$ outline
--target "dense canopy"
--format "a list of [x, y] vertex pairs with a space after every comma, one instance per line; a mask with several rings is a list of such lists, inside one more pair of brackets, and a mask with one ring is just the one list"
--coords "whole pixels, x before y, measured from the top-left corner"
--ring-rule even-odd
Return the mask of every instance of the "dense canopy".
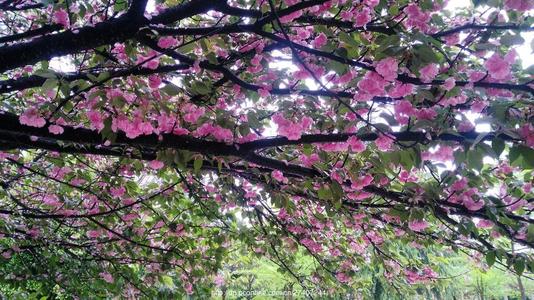
[[[532, 31], [534, 0], [503, 0], [476, 1], [460, 9], [446, 9], [448, 1], [324, 0], [55, 0], [2, 0], [0, 10], [0, 284], [13, 290], [87, 297], [156, 297], [163, 294], [205, 296], [225, 284], [221, 274], [228, 257], [239, 249], [270, 260], [304, 289], [320, 288], [334, 293], [351, 289], [365, 294], [370, 288], [360, 275], [370, 270], [401, 294], [405, 288], [440, 281], [440, 258], [452, 252], [466, 253], [481, 265], [505, 267], [522, 276], [534, 271], [534, 190], [534, 86], [531, 49], [525, 50], [523, 33]], [[313, 263], [303, 269], [297, 261], [304, 255]]]

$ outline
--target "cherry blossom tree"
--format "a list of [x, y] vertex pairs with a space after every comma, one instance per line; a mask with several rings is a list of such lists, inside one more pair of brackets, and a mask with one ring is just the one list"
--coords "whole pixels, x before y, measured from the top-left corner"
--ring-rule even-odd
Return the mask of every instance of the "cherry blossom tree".
[[[0, 1], [0, 94], [0, 223], [1, 283], [18, 288], [62, 291], [77, 296], [153, 297], [162, 292], [202, 297], [221, 284], [220, 267], [236, 245], [275, 263], [303, 288], [358, 288], [358, 271], [370, 265], [393, 287], [429, 284], [439, 280], [439, 255], [430, 260], [423, 250], [432, 249], [433, 253], [464, 252], [484, 266], [500, 265], [524, 277], [533, 271], [534, 226], [533, 211], [534, 128], [533, 69], [525, 67], [516, 49], [525, 43], [522, 33], [532, 31], [533, 0], [476, 1], [468, 8], [453, 11], [446, 9], [447, 1], [325, 0], [154, 0], [80, 0], [62, 1], [6, 0]], [[296, 254], [309, 256], [315, 264], [311, 274], [304, 274], [295, 262]]]

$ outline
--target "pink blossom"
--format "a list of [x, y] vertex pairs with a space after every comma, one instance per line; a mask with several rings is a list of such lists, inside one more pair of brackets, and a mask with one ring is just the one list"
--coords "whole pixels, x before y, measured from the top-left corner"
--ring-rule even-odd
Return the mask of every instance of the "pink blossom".
[[115, 42], [114, 47], [111, 51], [111, 53], [115, 54], [119, 60], [119, 61], [124, 62], [128, 60], [128, 57], [125, 51], [125, 45], [120, 43], [116, 43]]
[[529, 193], [532, 191], [532, 184], [530, 183], [525, 183], [523, 186], [523, 192], [528, 194]]
[[153, 52], [155, 53], [151, 53], [147, 56], [138, 55], [136, 62], [136, 64], [140, 64], [145, 68], [152, 70], [156, 70], [159, 65], [159, 59], [157, 56], [153, 56], [157, 53]]
[[86, 235], [90, 238], [99, 238], [97, 237], [101, 236], [101, 231], [99, 230], [90, 230], [88, 231], [87, 231]]
[[310, 156], [302, 154], [304, 155], [299, 156], [299, 158], [305, 166], [310, 167], [315, 163], [319, 161], [320, 160], [318, 155], [316, 153], [312, 153]]
[[152, 89], [156, 89], [161, 85], [162, 81], [161, 77], [158, 75], [157, 75], [153, 74], [155, 75], [150, 75], [148, 78], [149, 83], [149, 87]]
[[149, 167], [155, 170], [159, 170], [159, 169], [163, 168], [164, 164], [162, 161], [157, 160], [153, 160], [149, 162]]
[[425, 160], [433, 160], [445, 162], [448, 161], [454, 161], [454, 148], [453, 148], [449, 146], [440, 145], [438, 149], [434, 152], [432, 152], [426, 151], [422, 153], [422, 158]]
[[270, 92], [268, 88], [259, 88], [258, 90], [258, 94], [259, 94], [261, 98], [266, 98], [270, 96]]
[[40, 115], [37, 109], [35, 108], [28, 108], [21, 116], [20, 114], [19, 120], [20, 124], [40, 128], [40, 127], [44, 127], [46, 123], [46, 120], [42, 117]]
[[394, 87], [388, 93], [390, 97], [397, 98], [401, 98], [412, 94], [414, 90], [414, 86], [411, 84], [404, 84], [397, 81]]
[[474, 101], [471, 106], [471, 110], [474, 112], [480, 113], [481, 112], [487, 107], [488, 103], [485, 101]]
[[115, 198], [120, 198], [124, 195], [126, 191], [125, 187], [121, 186], [119, 187], [114, 187], [110, 188], [110, 194]]
[[366, 149], [366, 145], [359, 139], [355, 136], [351, 136], [347, 141], [347, 142], [351, 148], [352, 151], [358, 153], [362, 152]]
[[166, 49], [173, 47], [176, 45], [177, 45], [178, 41], [174, 38], [170, 36], [166, 36], [168, 37], [161, 37], [158, 41], [157, 45], [161, 48]]
[[407, 28], [417, 28], [424, 32], [428, 31], [429, 27], [429, 23], [431, 19], [430, 13], [422, 11], [420, 7], [416, 3], [411, 3], [403, 10], [407, 16], [405, 23]]
[[121, 217], [122, 220], [126, 222], [128, 222], [134, 220], [138, 218], [138, 215], [135, 213], [129, 213], [131, 214], [127, 214]]
[[504, 2], [505, 6], [507, 9], [511, 9], [519, 11], [526, 11], [530, 10], [534, 8], [534, 1], [530, 0], [505, 0]]
[[509, 76], [510, 72], [510, 64], [505, 60], [498, 54], [494, 53], [484, 64], [485, 67], [488, 72], [489, 76], [497, 80], [504, 79]]
[[278, 215], [277, 215], [280, 220], [284, 221], [289, 219], [289, 213], [288, 215], [287, 211], [283, 206], [278, 213]]
[[455, 87], [456, 83], [454, 78], [452, 77], [448, 77], [450, 78], [447, 78], [442, 86], [447, 91], [449, 91]]
[[113, 277], [110, 273], [106, 272], [102, 272], [98, 274], [100, 275], [100, 277], [105, 281], [109, 283], [113, 283], [114, 282], [114, 278]]
[[197, 136], [201, 136], [212, 135], [215, 139], [219, 141], [223, 141], [228, 143], [233, 141], [234, 137], [233, 136], [233, 132], [230, 130], [217, 125], [215, 125], [208, 123], [204, 123], [203, 125], [198, 128], [195, 132], [196, 137]]
[[375, 69], [377, 73], [381, 75], [385, 80], [391, 81], [397, 78], [398, 65], [398, 61], [394, 58], [393, 57], [389, 57], [384, 59], [383, 59], [378, 62]]
[[112, 127], [117, 128], [122, 130], [126, 133], [126, 137], [133, 139], [143, 134], [147, 135], [153, 133], [154, 129], [151, 123], [143, 121], [140, 117], [135, 117], [133, 121], [130, 122], [126, 117], [122, 116], [122, 117], [113, 120]]
[[251, 65], [255, 66], [259, 66], [260, 65], [263, 58], [263, 56], [259, 54], [256, 54], [251, 60]]
[[370, 96], [380, 96], [384, 93], [384, 89], [386, 84], [383, 78], [375, 72], [367, 72], [362, 80], [359, 81], [357, 85], [360, 90], [364, 93]]
[[374, 178], [371, 175], [367, 174], [363, 176], [362, 176], [357, 179], [352, 181], [351, 188], [355, 190], [360, 190], [365, 187], [369, 185], [373, 182]]
[[445, 44], [449, 46], [453, 46], [459, 43], [460, 41], [460, 36], [457, 32], [456, 34], [450, 34], [444, 37], [443, 38], [445, 42]]
[[457, 130], [460, 132], [469, 132], [475, 129], [475, 127], [470, 121], [466, 120], [461, 122], [460, 122], [457, 127]]
[[56, 208], [61, 206], [62, 204], [59, 200], [57, 196], [55, 195], [45, 195], [43, 198], [43, 203], [46, 205], [53, 206], [51, 207], [56, 207]]
[[367, 6], [371, 8], [373, 8], [377, 6], [379, 4], [380, 0], [364, 0], [363, 3]]
[[369, 23], [370, 22], [372, 18], [371, 14], [371, 10], [367, 7], [365, 7], [360, 11], [356, 12], [356, 13], [354, 17], [355, 20], [354, 25], [356, 27], [362, 27]]
[[344, 283], [346, 283], [350, 281], [350, 277], [346, 274], [342, 272], [340, 272], [336, 274], [336, 278], [339, 282]]
[[491, 221], [484, 219], [480, 219], [476, 226], [479, 228], [492, 228], [494, 225], [495, 224]]
[[437, 115], [437, 113], [434, 108], [430, 108], [432, 107], [428, 108], [423, 108], [415, 111], [415, 113], [416, 117], [420, 120], [434, 120]]
[[225, 282], [224, 276], [223, 276], [219, 274], [214, 278], [214, 284], [218, 287], [224, 286]]
[[303, 12], [302, 10], [298, 10], [294, 12], [289, 14], [279, 18], [282, 23], [288, 23], [301, 16], [302, 16]]
[[534, 126], [531, 124], [525, 124], [519, 128], [519, 134], [525, 141], [526, 145], [532, 148], [534, 148]]
[[461, 178], [461, 179], [456, 181], [451, 185], [451, 189], [454, 193], [454, 191], [459, 191], [464, 190], [467, 186], [467, 179], [465, 178]]
[[288, 183], [288, 179], [285, 177], [284, 176], [282, 172], [278, 170], [273, 170], [275, 171], [272, 171], [271, 175], [276, 181], [284, 183]]
[[327, 44], [327, 37], [322, 31], [312, 42], [312, 46], [317, 49], [322, 47]]
[[183, 110], [186, 112], [183, 118], [187, 122], [188, 122], [192, 124], [196, 123], [199, 118], [204, 115], [205, 111], [205, 107], [199, 107], [193, 104], [189, 103], [188, 103], [183, 106]]
[[408, 123], [409, 118], [414, 114], [415, 110], [413, 106], [410, 101], [406, 100], [401, 100], [403, 101], [399, 101], [394, 105], [395, 117], [398, 122], [403, 125]]
[[427, 83], [431, 82], [436, 76], [439, 72], [438, 65], [431, 63], [433, 64], [429, 64], [419, 70], [421, 79], [422, 82]]
[[63, 127], [58, 125], [50, 125], [48, 128], [49, 132], [56, 135], [62, 134], [64, 131]]
[[409, 222], [408, 226], [411, 230], [419, 232], [424, 230], [425, 229], [429, 226], [427, 222], [423, 220], [413, 220]]
[[295, 123], [285, 119], [281, 113], [276, 113], [272, 118], [274, 123], [278, 126], [278, 134], [285, 137], [289, 140], [297, 140], [301, 138], [302, 132], [310, 128], [312, 123], [312, 119], [308, 117], [303, 117], [299, 123]]
[[391, 137], [381, 134], [380, 134], [378, 138], [375, 140], [375, 144], [379, 150], [384, 151], [389, 151], [394, 142], [394, 141]]
[[330, 152], [344, 152], [348, 150], [348, 143], [345, 143], [334, 142], [330, 143], [326, 143], [320, 144], [319, 148], [325, 151]]
[[57, 24], [59, 24], [66, 28], [67, 28], [70, 26], [68, 13], [67, 12], [65, 9], [61, 8], [61, 9], [54, 11], [53, 16], [53, 22]]
[[104, 127], [104, 119], [101, 113], [96, 111], [90, 111], [86, 114], [90, 124], [91, 128], [96, 130], [101, 131]]
[[484, 201], [480, 200], [479, 201], [475, 201], [470, 197], [465, 197], [463, 201], [464, 206], [469, 210], [472, 211], [476, 211], [481, 209], [484, 205]]

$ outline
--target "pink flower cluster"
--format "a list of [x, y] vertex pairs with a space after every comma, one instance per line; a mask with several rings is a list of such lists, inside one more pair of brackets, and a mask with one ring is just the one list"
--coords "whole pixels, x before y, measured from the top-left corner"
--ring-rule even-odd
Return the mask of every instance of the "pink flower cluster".
[[161, 48], [166, 49], [176, 46], [178, 44], [178, 40], [171, 36], [167, 36], [165, 37], [161, 37], [158, 41], [157, 45]]
[[217, 141], [223, 141], [227, 143], [228, 143], [232, 142], [234, 138], [233, 133], [230, 129], [224, 128], [218, 125], [214, 125], [209, 123], [205, 123], [195, 130], [194, 134], [199, 137], [207, 136], [210, 135], [214, 137]]
[[327, 38], [325, 34], [321, 32], [311, 43], [314, 48], [318, 49], [324, 46], [327, 42]]
[[371, 99], [375, 96], [380, 96], [384, 95], [385, 91], [385, 87], [387, 83], [382, 76], [375, 72], [367, 72], [362, 80], [358, 81], [357, 87], [359, 88], [359, 92], [356, 96], [358, 101], [367, 101]]
[[449, 146], [439, 145], [437, 149], [437, 150], [430, 152], [432, 151], [424, 151], [422, 154], [422, 159], [425, 160], [431, 160], [444, 162], [449, 161], [454, 161], [454, 148]]
[[391, 137], [381, 134], [380, 134], [378, 138], [375, 140], [375, 144], [379, 150], [384, 151], [389, 151], [394, 142], [394, 141]]
[[381, 75], [384, 79], [388, 81], [392, 81], [397, 78], [398, 66], [398, 60], [392, 57], [388, 57], [379, 61], [376, 65], [375, 69], [377, 73]]
[[183, 117], [184, 121], [193, 124], [197, 123], [198, 119], [202, 116], [203, 116], [205, 112], [205, 108], [203, 107], [199, 107], [193, 104], [190, 103], [186, 103], [182, 108], [182, 109], [185, 113]]
[[278, 170], [273, 170], [271, 174], [272, 178], [279, 182], [286, 184], [288, 183], [288, 178], [284, 177], [283, 173], [282, 172]]
[[411, 3], [403, 10], [407, 17], [406, 21], [404, 23], [407, 28], [416, 28], [426, 33], [430, 28], [428, 24], [430, 23], [431, 17], [429, 12], [424, 12], [416, 3]]
[[519, 134], [525, 141], [526, 145], [532, 148], [534, 148], [534, 126], [531, 124], [524, 124], [519, 130]]
[[511, 9], [521, 11], [526, 11], [530, 10], [534, 8], [534, 1], [530, 0], [505, 0], [504, 4], [507, 9]]
[[319, 253], [323, 251], [323, 248], [321, 244], [309, 238], [305, 238], [301, 240], [300, 243], [306, 247], [313, 253]]
[[359, 139], [355, 136], [351, 136], [347, 141], [347, 143], [350, 147], [353, 152], [359, 153], [365, 151], [366, 147], [366, 145]]
[[143, 120], [140, 116], [136, 116], [132, 121], [126, 115], [121, 115], [112, 119], [112, 124], [111, 129], [115, 132], [121, 130], [125, 132], [128, 138], [133, 139], [139, 136], [152, 134], [154, 132], [154, 128], [151, 123], [151, 122]]
[[408, 223], [408, 227], [412, 230], [418, 232], [422, 231], [428, 227], [429, 226], [427, 222], [424, 220], [413, 220]]
[[62, 25], [64, 28], [68, 28], [70, 26], [68, 13], [67, 12], [65, 9], [61, 8], [61, 9], [54, 11], [53, 16], [53, 21], [54, 23]]
[[425, 283], [429, 281], [437, 278], [437, 273], [427, 266], [425, 266], [422, 271], [423, 272], [418, 272], [413, 270], [407, 269], [404, 272], [407, 280], [409, 284]]
[[299, 158], [302, 162], [304, 166], [309, 167], [310, 167], [314, 164], [320, 160], [318, 154], [314, 153], [310, 155], [307, 155], [303, 154], [299, 156]]
[[44, 127], [46, 123], [46, 120], [42, 117], [41, 116], [39, 112], [36, 108], [28, 108], [24, 113], [19, 116], [19, 120], [20, 124], [40, 128], [40, 127]]
[[459, 203], [464, 205], [468, 210], [473, 211], [477, 211], [481, 209], [486, 203], [481, 199], [477, 200], [479, 193], [478, 188], [468, 188], [467, 182], [467, 178], [461, 178], [452, 184], [449, 189], [450, 192], [456, 192], [449, 197], [448, 201], [452, 203]]
[[491, 57], [487, 59], [484, 65], [490, 77], [497, 80], [501, 80], [507, 78], [510, 74], [510, 64], [507, 60], [502, 58], [498, 53], [494, 53]]
[[422, 82], [428, 83], [432, 81], [437, 75], [439, 71], [438, 65], [434, 64], [428, 64], [419, 70], [420, 74], [420, 78]]
[[297, 140], [301, 138], [302, 132], [308, 130], [311, 126], [313, 120], [309, 117], [303, 117], [299, 123], [295, 123], [285, 119], [281, 113], [276, 113], [272, 118], [274, 123], [278, 126], [278, 134], [285, 137], [289, 140]]

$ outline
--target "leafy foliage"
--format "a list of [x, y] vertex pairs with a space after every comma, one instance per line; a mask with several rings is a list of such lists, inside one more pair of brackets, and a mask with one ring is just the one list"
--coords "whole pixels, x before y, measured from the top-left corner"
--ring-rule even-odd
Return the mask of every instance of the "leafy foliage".
[[[445, 293], [443, 279], [451, 253], [473, 257], [478, 264], [504, 269], [522, 278], [534, 272], [532, 252], [534, 245], [533, 209], [534, 127], [532, 68], [524, 68], [516, 50], [526, 42], [520, 33], [532, 30], [532, 0], [478, 1], [459, 11], [446, 10], [446, 1], [242, 0], [127, 1], [117, 0], [41, 1], [0, 1], [0, 94], [0, 287], [11, 297], [99, 298], [114, 297], [134, 298], [209, 297], [233, 263], [245, 270], [267, 263], [285, 276], [282, 289], [324, 290], [329, 292], [386, 296]], [[257, 271], [234, 275], [235, 288], [260, 283]], [[488, 289], [481, 274], [477, 287], [481, 292]]]

